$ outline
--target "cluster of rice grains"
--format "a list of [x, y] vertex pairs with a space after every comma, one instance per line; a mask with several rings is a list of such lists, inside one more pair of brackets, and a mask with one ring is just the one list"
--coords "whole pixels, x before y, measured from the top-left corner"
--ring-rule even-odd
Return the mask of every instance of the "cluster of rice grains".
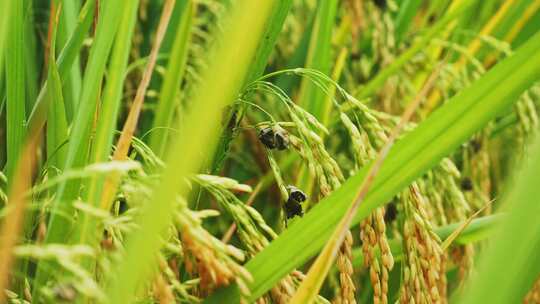
[[[393, 267], [394, 262], [388, 243], [386, 232], [386, 222], [391, 222], [393, 237], [402, 238], [405, 258], [402, 267], [402, 282], [399, 299], [404, 303], [444, 303], [446, 299], [446, 258], [440, 246], [440, 240], [432, 231], [432, 224], [443, 225], [448, 223], [447, 218], [450, 217], [451, 222], [465, 219], [470, 209], [459, 186], [460, 173], [450, 159], [444, 159], [440, 164], [400, 195], [400, 200], [392, 202], [385, 207], [378, 208], [361, 223], [361, 235], [364, 264], [369, 267], [369, 275], [373, 288], [374, 303], [388, 303], [388, 276]], [[397, 118], [370, 109], [350, 96], [347, 100], [352, 106], [358, 126], [351, 121], [346, 114], [341, 113], [341, 119], [352, 139], [354, 154], [360, 166], [371, 160], [387, 139], [387, 135], [397, 122]], [[396, 203], [399, 221], [393, 221], [396, 211]], [[408, 131], [415, 125], [411, 123], [404, 127]], [[432, 193], [433, 199], [429, 197], [423, 193]], [[473, 256], [467, 255], [469, 261]], [[379, 255], [374, 254], [378, 251]]]
[[445, 266], [443, 262], [443, 254], [440, 244], [440, 240], [433, 231], [427, 215], [425, 211], [427, 202], [426, 204], [424, 197], [419, 193], [418, 185], [414, 184], [401, 194], [401, 206], [405, 215], [403, 222], [404, 261], [402, 265], [402, 282], [400, 296], [401, 303], [446, 303], [446, 279]]
[[[202, 226], [202, 221], [206, 218], [220, 215], [216, 210], [191, 210], [185, 198], [177, 197], [174, 217], [174, 225], [170, 226], [163, 240], [164, 246], [158, 257], [159, 261], [159, 270], [149, 291], [152, 297], [163, 303], [182, 302], [198, 302], [212, 292], [215, 288], [228, 285], [234, 282], [238, 285], [243, 296], [249, 295], [247, 283], [253, 279], [241, 264], [246, 261], [247, 256], [245, 252], [216, 238]], [[143, 161], [145, 171], [137, 175], [133, 174], [123, 181], [121, 188], [121, 196], [113, 206], [117, 217], [104, 221], [105, 230], [112, 238], [112, 247], [121, 246], [123, 235], [128, 232], [135, 233], [137, 228], [133, 226], [133, 219], [140, 210], [140, 206], [147, 202], [152, 194], [151, 189], [159, 180], [158, 176], [149, 172], [156, 172], [164, 164], [143, 142], [136, 139], [134, 143], [134, 150]], [[266, 228], [270, 234], [274, 232], [264, 224], [260, 215], [250, 207], [238, 207], [238, 200], [231, 191], [248, 192], [252, 189], [231, 179], [208, 175], [197, 175], [184, 182], [191, 186], [195, 183], [208, 190], [225, 209], [241, 220], [248, 218], [243, 222], [237, 222], [240, 227], [251, 228], [251, 221], [256, 221], [259, 227]], [[242, 232], [250, 235], [244, 238], [251, 241], [250, 248], [260, 248], [268, 241], [257, 238], [258, 234], [245, 229], [238, 229]], [[118, 257], [113, 249], [110, 253], [109, 265]]]
[[[404, 247], [411, 249], [407, 256], [403, 278], [404, 282], [400, 297], [407, 300], [414, 299], [444, 303], [446, 298], [446, 281], [445, 264], [446, 258], [440, 247], [440, 241], [432, 231], [431, 224], [439, 225], [465, 219], [471, 210], [459, 186], [460, 174], [455, 165], [449, 159], [445, 159], [437, 168], [427, 174], [425, 178], [418, 181], [426, 193], [435, 188], [433, 208], [425, 201], [429, 195], [422, 194], [419, 186], [415, 185], [397, 201], [401, 226], [393, 223], [393, 237], [403, 238]], [[297, 105], [280, 89], [267, 82], [259, 81], [250, 87], [275, 95], [285, 106], [290, 122], [267, 122], [259, 124], [259, 139], [267, 148], [267, 156], [284, 202], [290, 201], [290, 194], [272, 151], [277, 148], [283, 150], [290, 147], [296, 151], [319, 186], [313, 193], [318, 193], [321, 198], [328, 195], [342, 184], [345, 178], [341, 168], [325, 147], [324, 136], [329, 132], [317, 119]], [[397, 122], [399, 118], [373, 110], [353, 97], [326, 76], [316, 71], [305, 69], [295, 69], [281, 72], [307, 77], [327, 94], [331, 85], [336, 87], [341, 103], [332, 97], [332, 103], [340, 114], [340, 126], [345, 129], [351, 142], [349, 154], [354, 158], [353, 166], [348, 169], [348, 173], [352, 174], [375, 158], [377, 152], [384, 144], [391, 129]], [[360, 236], [362, 252], [373, 290], [373, 299], [375, 303], [388, 303], [388, 284], [390, 272], [393, 268], [394, 262], [388, 241], [385, 213], [387, 208], [396, 208], [393, 206], [376, 208], [360, 225]], [[355, 294], [354, 270], [352, 266], [352, 235], [349, 231], [337, 256], [337, 267], [339, 271], [339, 288], [336, 292], [335, 303], [356, 303]], [[470, 250], [465, 250], [463, 260], [468, 262], [462, 269], [470, 269], [472, 254]], [[438, 266], [434, 270], [427, 267], [430, 263]], [[408, 124], [405, 129], [409, 130], [414, 128], [414, 124]], [[421, 245], [420, 249], [411, 250], [417, 245]]]
[[[286, 227], [288, 221], [296, 216], [302, 216], [304, 211], [302, 205], [307, 199], [307, 195], [300, 189], [295, 186], [286, 184], [273, 151], [283, 151], [290, 148], [297, 152], [306, 163], [308, 171], [317, 181], [319, 185], [319, 192], [321, 196], [326, 196], [339, 187], [344, 180], [343, 174], [337, 163], [330, 155], [326, 149], [322, 137], [318, 134], [328, 134], [328, 130], [312, 115], [297, 105], [278, 87], [269, 82], [264, 81], [264, 77], [249, 85], [243, 96], [250, 92], [257, 91], [275, 96], [284, 105], [291, 122], [278, 122], [262, 108], [246, 101], [242, 101], [261, 110], [271, 118], [271, 122], [262, 122], [257, 125], [259, 142], [264, 146], [272, 174], [273, 174], [281, 196], [284, 222]], [[286, 276], [280, 283], [271, 290], [270, 295], [273, 300], [278, 303], [286, 303], [290, 298], [303, 278], [303, 274], [294, 270], [291, 275]], [[354, 302], [354, 286], [352, 282], [351, 241], [350, 245], [340, 253], [339, 264], [343, 274], [342, 279], [347, 281], [349, 288], [346, 296]], [[316, 302], [327, 302], [323, 297], [317, 297]], [[281, 73], [302, 73], [298, 71], [284, 71]], [[341, 258], [341, 255], [348, 255], [346, 259]], [[262, 297], [259, 301], [266, 301]], [[352, 236], [348, 239], [352, 241]]]
[[[277, 234], [268, 226], [259, 212], [252, 207], [245, 204], [236, 197], [231, 191], [252, 192], [249, 186], [240, 184], [234, 180], [227, 178], [208, 175], [198, 175], [193, 180], [210, 193], [222, 207], [232, 218], [237, 228], [237, 232], [242, 244], [246, 247], [248, 256], [252, 257], [266, 247], [270, 241], [276, 238]], [[304, 276], [300, 271], [294, 271], [289, 275], [285, 276], [270, 292], [270, 297], [274, 303], [287, 303], [294, 293]], [[304, 194], [299, 192], [299, 190], [290, 186], [284, 189], [288, 196], [288, 200], [303, 200], [298, 197]], [[323, 297], [316, 298], [316, 303], [328, 303]], [[258, 303], [267, 303], [267, 297], [258, 298]], [[248, 294], [249, 290], [244, 290], [244, 295]]]
[[[360, 223], [360, 238], [362, 242], [362, 250], [364, 258], [364, 266], [369, 268], [369, 275], [371, 283], [373, 287], [373, 297], [374, 303], [388, 303], [388, 285], [389, 273], [392, 269], [394, 264], [394, 260], [388, 244], [385, 219], [385, 207], [379, 207], [372, 212], [369, 216]], [[356, 161], [357, 167], [365, 166], [370, 161], [375, 158], [377, 149], [381, 148], [387, 139], [387, 135], [382, 127], [366, 106], [350, 96], [346, 95], [346, 100], [354, 110], [357, 126], [344, 111], [340, 115], [340, 119], [351, 138], [353, 151]], [[380, 257], [375, 254], [377, 248], [380, 252]]]
[[[281, 126], [274, 122], [269, 124], [264, 123], [260, 126], [259, 139], [266, 149], [269, 164], [278, 186], [283, 204], [284, 222], [286, 227], [289, 219], [303, 215], [303, 209], [301, 204], [307, 199], [306, 194], [296, 187], [291, 185], [286, 185], [282, 176], [281, 171], [273, 154], [272, 150], [286, 150], [291, 146], [300, 151], [304, 151], [302, 145], [303, 141], [294, 135], [288, 132]], [[274, 287], [270, 290], [270, 295], [273, 301], [277, 303], [287, 303], [294, 293], [296, 289], [303, 279], [303, 274], [298, 271], [294, 271], [283, 279]], [[302, 120], [295, 114], [290, 115], [294, 117], [293, 120], [298, 124], [294, 125], [303, 131], [308, 128], [302, 125]], [[302, 114], [309, 115], [311, 122], [317, 122], [310, 114], [304, 111], [299, 107], [291, 103], [292, 109], [300, 110]], [[323, 303], [328, 301], [321, 297], [317, 297], [316, 301]], [[267, 300], [263, 297], [258, 300], [261, 304]], [[317, 136], [315, 133], [311, 132], [310, 136]], [[300, 152], [301, 156], [308, 157], [301, 152]], [[272, 238], [276, 237], [273, 230]]]
[[206, 295], [216, 287], [228, 285], [232, 282], [237, 282], [243, 295], [249, 295], [249, 290], [246, 284], [251, 278], [251, 274], [238, 264], [244, 260], [244, 253], [233, 246], [224, 244], [201, 227], [200, 219], [194, 216], [189, 217], [179, 214], [178, 221], [182, 223], [180, 234], [184, 252], [184, 261], [187, 271], [193, 275], [198, 274], [200, 280], [199, 284], [200, 288], [200, 296]]

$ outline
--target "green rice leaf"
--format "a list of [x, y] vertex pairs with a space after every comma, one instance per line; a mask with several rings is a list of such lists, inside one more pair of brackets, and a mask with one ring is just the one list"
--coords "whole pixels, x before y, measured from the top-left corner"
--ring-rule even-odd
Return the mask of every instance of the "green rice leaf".
[[10, 30], [7, 34], [7, 42], [10, 46], [5, 53], [6, 71], [6, 95], [7, 99], [6, 106], [6, 135], [7, 161], [5, 171], [9, 181], [13, 177], [14, 171], [22, 151], [26, 133], [26, 120], [25, 97], [26, 97], [25, 80], [24, 37], [24, 5], [23, 1], [16, 1], [11, 4], [11, 12], [7, 12], [10, 17]]
[[192, 21], [194, 12], [194, 5], [192, 1], [180, 1], [175, 5], [179, 5], [181, 10], [180, 19], [177, 25], [176, 33], [167, 65], [167, 69], [165, 73], [157, 106], [153, 123], [153, 132], [150, 141], [150, 146], [155, 153], [160, 157], [164, 157], [167, 140], [170, 135], [168, 128], [172, 127], [172, 122], [175, 114], [178, 108], [180, 93], [180, 87], [181, 81], [184, 75], [188, 53], [188, 46], [190, 41]]
[[47, 161], [50, 169], [48, 171], [51, 177], [57, 174], [57, 169], [62, 167], [65, 161], [66, 149], [65, 144], [68, 139], [68, 128], [62, 90], [62, 86], [56, 62], [55, 53], [56, 30], [55, 29], [51, 39], [51, 44], [49, 58], [49, 68], [47, 80], [50, 85], [50, 89], [48, 91], [49, 104], [47, 130]]

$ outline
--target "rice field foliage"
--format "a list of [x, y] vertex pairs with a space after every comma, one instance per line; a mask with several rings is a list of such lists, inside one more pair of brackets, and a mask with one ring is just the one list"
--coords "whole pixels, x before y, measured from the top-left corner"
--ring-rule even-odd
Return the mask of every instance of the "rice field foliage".
[[0, 138], [0, 303], [520, 303], [540, 303], [540, 233], [538, 222], [540, 71], [540, 1], [300, 0], [157, 0], [46, 0], [0, 1]]

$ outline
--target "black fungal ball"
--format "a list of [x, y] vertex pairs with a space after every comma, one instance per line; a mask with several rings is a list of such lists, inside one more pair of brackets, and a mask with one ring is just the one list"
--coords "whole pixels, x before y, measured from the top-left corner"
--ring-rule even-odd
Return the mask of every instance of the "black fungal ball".
[[272, 149], [285, 150], [289, 147], [289, 139], [288, 134], [285, 130], [278, 126], [273, 127], [266, 127], [260, 130], [259, 135], [259, 139], [268, 149]]
[[305, 201], [307, 199], [307, 195], [301, 190], [294, 186], [291, 185], [287, 187], [289, 195], [287, 202], [283, 205], [285, 210], [287, 219], [293, 218], [295, 216], [303, 216], [303, 212], [302, 207], [300, 203]]
[[270, 127], [266, 127], [261, 130], [259, 134], [259, 139], [267, 148], [272, 149], [276, 148], [276, 138], [274, 130]]
[[302, 191], [296, 187], [291, 185], [287, 187], [289, 194], [289, 199], [287, 200], [291, 201], [292, 200], [298, 203], [304, 202], [307, 198], [307, 195]]
[[280, 129], [276, 131], [275, 132], [275, 145], [278, 150], [286, 150], [289, 146], [289, 140], [288, 135], [285, 130], [281, 129]]
[[286, 214], [287, 219], [290, 219], [294, 217], [295, 216], [303, 216], [303, 212], [302, 207], [299, 203], [289, 198], [290, 199], [286, 202], [284, 206]]
[[461, 187], [463, 191], [469, 191], [473, 190], [473, 184], [470, 178], [464, 177], [461, 182]]

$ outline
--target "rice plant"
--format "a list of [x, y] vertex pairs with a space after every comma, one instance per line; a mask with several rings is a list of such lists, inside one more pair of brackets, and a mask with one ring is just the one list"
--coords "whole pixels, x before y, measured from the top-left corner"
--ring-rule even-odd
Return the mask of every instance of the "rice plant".
[[540, 125], [540, 0], [437, 1], [399, 0], [257, 0], [125, 0], [0, 0], [0, 180], [0, 303], [521, 303], [540, 303], [540, 176]]

